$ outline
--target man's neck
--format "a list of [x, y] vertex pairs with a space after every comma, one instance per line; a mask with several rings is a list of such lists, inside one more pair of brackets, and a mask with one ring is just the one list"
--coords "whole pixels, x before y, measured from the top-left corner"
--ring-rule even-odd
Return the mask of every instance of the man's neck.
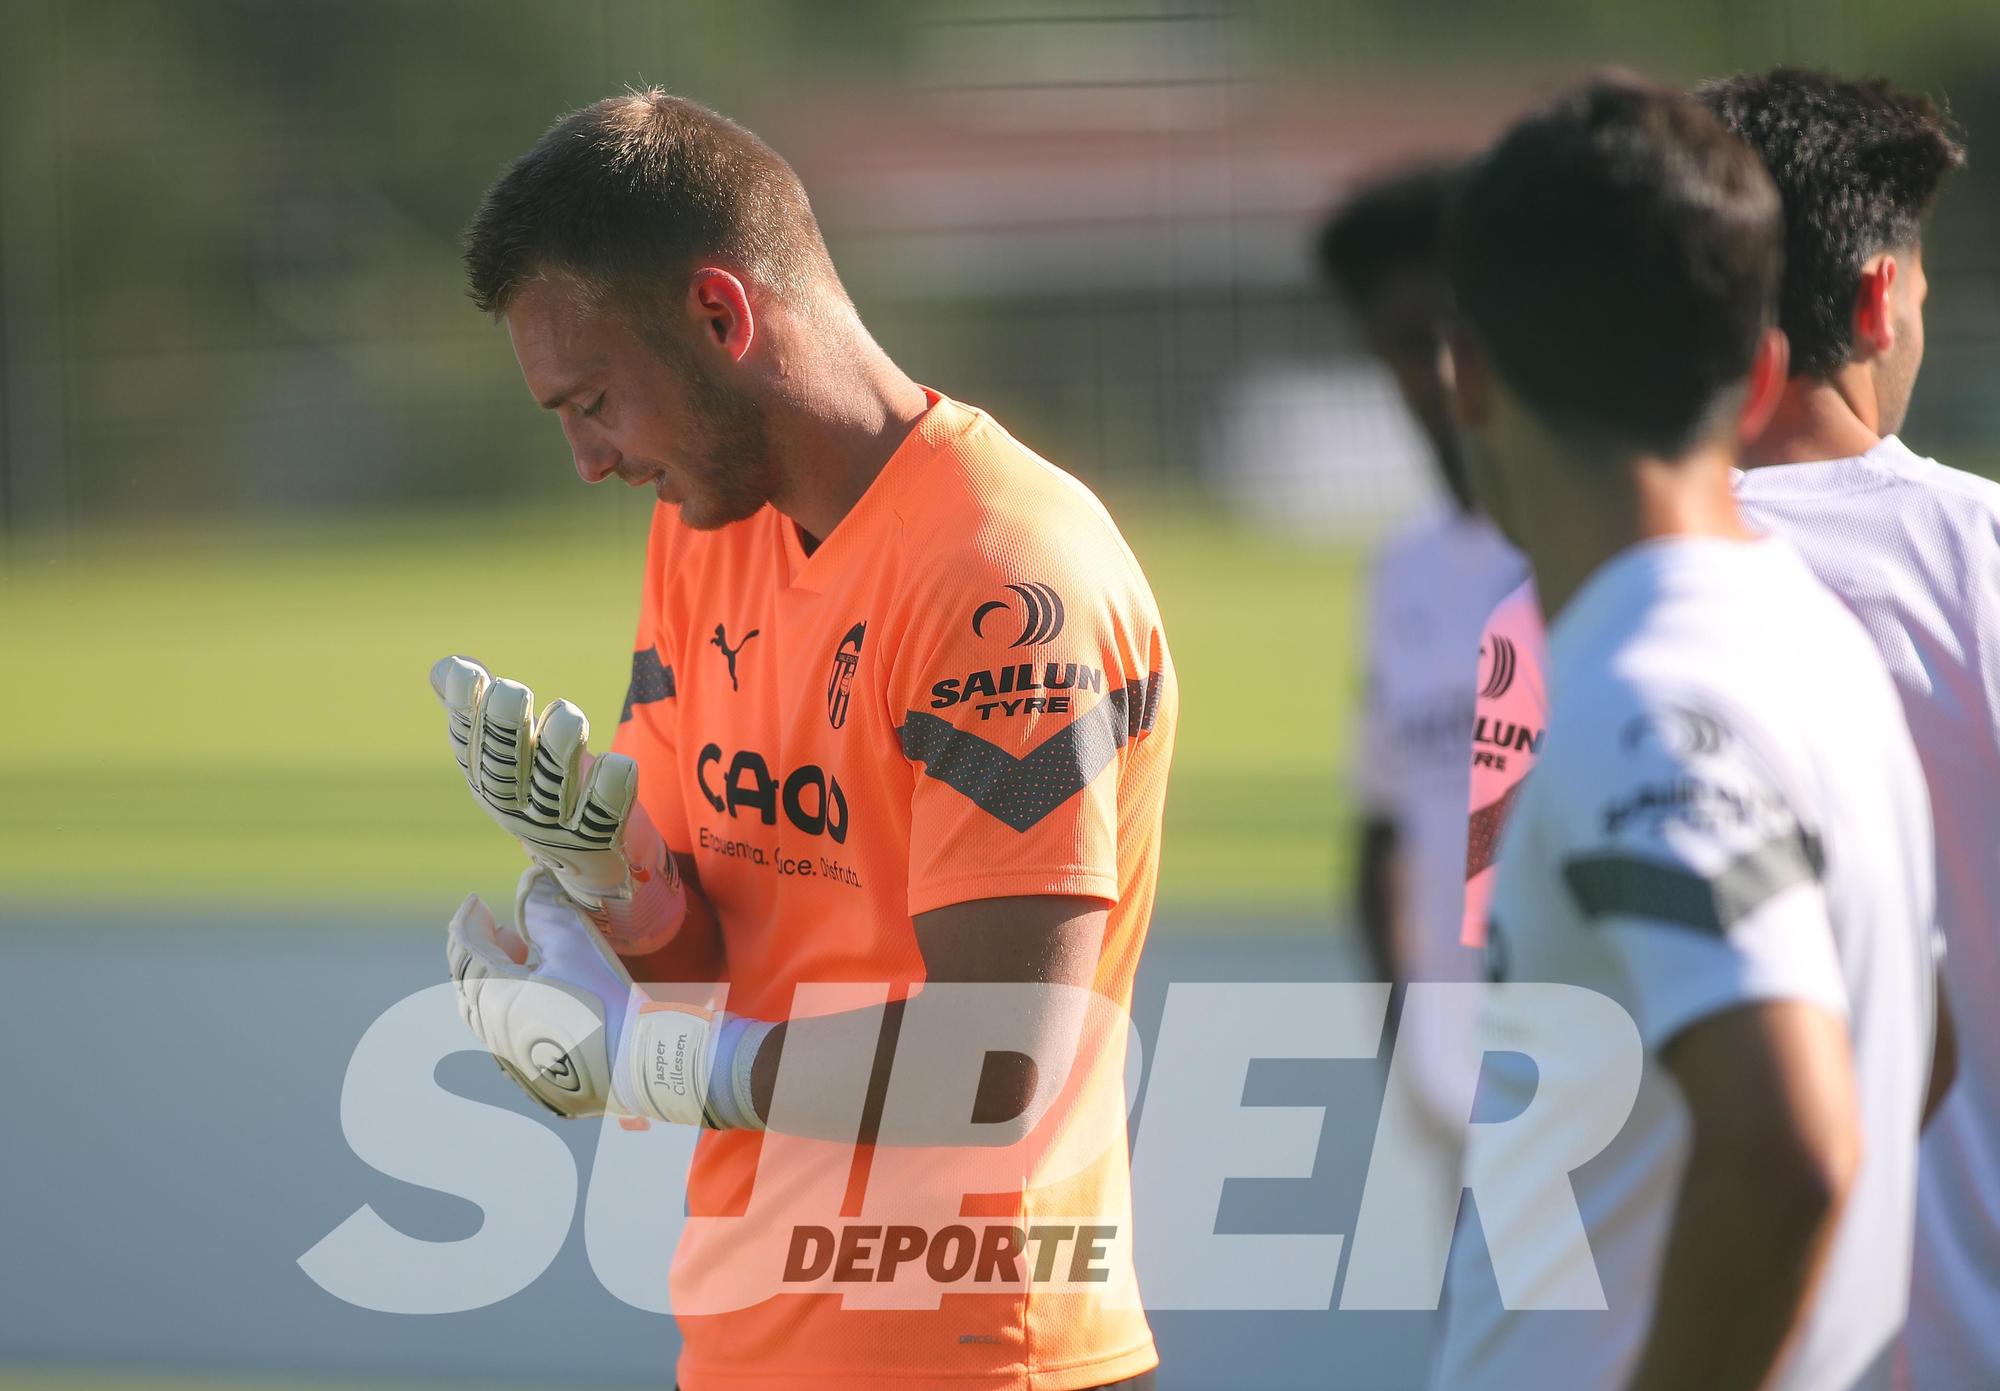
[[1550, 623], [1589, 578], [1610, 559], [1639, 543], [1673, 536], [1709, 536], [1734, 540], [1751, 540], [1752, 534], [1741, 522], [1730, 486], [1730, 467], [1736, 462], [1732, 448], [1711, 446], [1674, 461], [1640, 457], [1615, 470], [1572, 469], [1577, 482], [1558, 517], [1550, 517], [1523, 539], [1534, 570], [1539, 601], [1545, 617]]
[[1796, 376], [1788, 382], [1770, 423], [1744, 453], [1743, 468], [1751, 468], [1856, 457], [1870, 451], [1882, 439], [1875, 396], [1870, 383], [1839, 373], [1830, 378]]
[[821, 542], [856, 505], [930, 404], [921, 387], [900, 370], [854, 320], [851, 331], [816, 349], [809, 364], [802, 362], [795, 389], [774, 411], [770, 434], [785, 480], [773, 505], [801, 529], [809, 552]]

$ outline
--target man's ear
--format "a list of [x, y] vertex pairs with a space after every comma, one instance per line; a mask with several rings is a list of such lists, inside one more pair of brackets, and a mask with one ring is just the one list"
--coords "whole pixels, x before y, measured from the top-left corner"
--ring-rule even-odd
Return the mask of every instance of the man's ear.
[[1893, 292], [1902, 269], [1894, 253], [1884, 252], [1871, 257], [1863, 266], [1854, 304], [1852, 329], [1858, 356], [1881, 356], [1894, 348], [1896, 337]]
[[1448, 333], [1446, 347], [1448, 376], [1450, 381], [1454, 416], [1458, 426], [1467, 429], [1477, 429], [1489, 424], [1493, 413], [1495, 385], [1490, 361], [1470, 330], [1462, 325], [1455, 325]]
[[746, 288], [736, 275], [718, 267], [702, 267], [692, 273], [687, 296], [686, 307], [703, 341], [718, 348], [732, 361], [741, 361], [749, 351], [755, 337], [756, 325]]
[[1789, 343], [1783, 331], [1774, 326], [1765, 329], [1759, 341], [1746, 382], [1746, 389], [1737, 429], [1739, 439], [1746, 444], [1757, 438], [1769, 424], [1781, 400], [1789, 375]]

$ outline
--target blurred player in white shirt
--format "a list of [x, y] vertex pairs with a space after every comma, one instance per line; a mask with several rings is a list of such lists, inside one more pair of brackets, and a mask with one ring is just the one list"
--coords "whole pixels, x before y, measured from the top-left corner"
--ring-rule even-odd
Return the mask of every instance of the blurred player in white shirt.
[[[1458, 941], [1464, 886], [1465, 733], [1472, 720], [1471, 679], [1481, 623], [1495, 601], [1526, 574], [1525, 560], [1471, 504], [1450, 408], [1445, 337], [1451, 303], [1442, 260], [1444, 224], [1457, 170], [1426, 166], [1366, 185], [1332, 215], [1318, 238], [1320, 265], [1429, 442], [1445, 496], [1438, 508], [1387, 539], [1372, 566], [1365, 641], [1366, 695], [1354, 771], [1363, 814], [1357, 860], [1357, 919], [1378, 978], [1396, 982], [1477, 980], [1482, 972], [1481, 955]], [[1401, 1171], [1446, 1192], [1462, 1167], [1465, 1116], [1449, 1102], [1449, 1061], [1475, 1047], [1475, 1020], [1464, 1016], [1416, 1013], [1399, 1017], [1387, 1083], [1407, 1094], [1387, 1098], [1382, 1114], [1404, 1122], [1387, 1134]], [[1435, 1249], [1450, 1239], [1451, 1210], [1437, 1207], [1424, 1215], [1436, 1229], [1402, 1234], [1416, 1247]]]
[[1525, 560], [1471, 504], [1450, 410], [1444, 335], [1451, 307], [1442, 262], [1443, 225], [1456, 171], [1440, 166], [1408, 170], [1365, 186], [1334, 212], [1317, 239], [1320, 265], [1375, 355], [1393, 376], [1408, 410], [1429, 443], [1445, 495], [1441, 507], [1388, 538], [1373, 563], [1367, 621], [1367, 695], [1355, 766], [1364, 811], [1359, 857], [1359, 922], [1380, 977], [1399, 981], [1476, 979], [1479, 957], [1459, 945], [1466, 777], [1463, 740], [1472, 720], [1471, 680], [1481, 625], [1494, 602], [1526, 575]]
[[[1581, 985], [1619, 1002], [1635, 1022], [1644, 1062], [1633, 1112], [1610, 1147], [1569, 1173], [1548, 1154], [1565, 1122], [1475, 1126], [1466, 1169], [1475, 1191], [1510, 1195], [1479, 1210], [1490, 1248], [1512, 1242], [1514, 1271], [1530, 1293], [1601, 1281], [1602, 1311], [1551, 1316], [1500, 1307], [1468, 1261], [1454, 1259], [1441, 1384], [1455, 1388], [1780, 1386], [1802, 1390], [1880, 1384], [1888, 1374], [1911, 1251], [1917, 1138], [1932, 1058], [1932, 845], [1923, 780], [1889, 680], [1864, 632], [1788, 547], [1743, 525], [1731, 496], [1731, 468], [1785, 390], [1785, 338], [1774, 329], [1782, 223], [1777, 194], [1756, 156], [1693, 100], [1660, 89], [1609, 84], [1590, 87], [1517, 124], [1470, 177], [1451, 240], [1451, 269], [1466, 327], [1455, 345], [1460, 414], [1470, 430], [1477, 492], [1534, 563], [1542, 605], [1553, 613], [1549, 731], [1535, 775], [1515, 794], [1494, 891], [1488, 954], [1498, 980]], [[1616, 1047], [1565, 1049], [1539, 1012], [1501, 993], [1489, 1017], [1488, 1079], [1500, 1109], [1524, 1114], [1544, 1068], [1614, 1088]], [[1573, 1200], [1590, 1249], [1557, 1240], [1551, 1216]]]
[[[1779, 319], [1791, 344], [1791, 375], [1771, 422], [1747, 450], [1736, 490], [1744, 516], [1793, 542], [1813, 570], [1860, 618], [1896, 684], [1935, 808], [1939, 924], [1952, 959], [1944, 978], [1956, 1008], [1940, 1008], [1941, 1029], [1957, 1018], [1956, 1084], [1924, 1135], [1919, 1188], [1918, 1233], [1907, 1345], [1909, 1384], [1923, 1391], [2000, 1385], [2000, 1054], [2000, 1031], [1983, 1020], [1985, 1002], [2000, 997], [2000, 661], [2000, 485], [1918, 457], [1898, 440], [1923, 354], [1921, 220], [1962, 153], [1928, 98], [1784, 68], [1709, 84], [1697, 94], [1763, 156], [1785, 204], [1788, 245]], [[1479, 690], [1480, 719], [1538, 722], [1540, 630], [1531, 588], [1504, 601], [1490, 625], [1518, 654], [1514, 687], [1495, 700]], [[1483, 774], [1475, 744], [1471, 871], [1529, 758]], [[1477, 878], [1468, 887], [1467, 941], [1481, 935]], [[1950, 1076], [1949, 1066], [1933, 1077], [1933, 1102]]]

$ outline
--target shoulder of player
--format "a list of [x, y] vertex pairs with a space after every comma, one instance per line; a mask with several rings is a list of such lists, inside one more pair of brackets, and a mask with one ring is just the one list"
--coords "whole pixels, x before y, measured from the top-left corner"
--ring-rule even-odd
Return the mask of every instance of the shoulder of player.
[[[1901, 477], [1891, 501], [1899, 542], [1892, 551], [1873, 555], [1866, 549], [1819, 548], [1814, 557], [1829, 585], [1844, 593], [1857, 584], [1886, 597], [1912, 630], [1940, 619], [1982, 650], [2000, 618], [2000, 482], [1922, 459], [1917, 470]], [[1921, 611], [1935, 610], [1936, 618], [1914, 616], [1904, 611], [1912, 604]], [[1967, 660], [1975, 665], [1991, 654], [1967, 652]]]
[[1525, 644], [1539, 654], [1546, 643], [1544, 623], [1533, 582], [1529, 579], [1511, 591], [1494, 606], [1483, 624], [1484, 636], [1498, 635], [1506, 637], [1518, 644]]
[[[1861, 461], [1881, 484], [1879, 492], [1868, 497], [1866, 506], [1894, 513], [1913, 536], [1946, 534], [1970, 540], [1974, 545], [2000, 547], [2000, 482], [1917, 454], [1893, 439]], [[1745, 501], [1754, 514], [1762, 500], [1751, 494]]]
[[1067, 516], [1037, 520], [1010, 516], [1005, 509], [991, 509], [930, 533], [919, 548], [899, 556], [890, 599], [882, 608], [882, 650], [894, 669], [930, 674], [928, 665], [946, 655], [956, 664], [968, 654], [1022, 658], [1036, 651], [1067, 660], [1087, 660], [1104, 669], [1140, 670], [1165, 663], [1163, 626], [1146, 578], [1113, 527]]
[[1440, 563], [1462, 539], [1454, 525], [1455, 519], [1446, 509], [1438, 508], [1424, 513], [1389, 532], [1379, 543], [1370, 562], [1370, 569], [1377, 585], [1384, 586], [1417, 581], [1435, 574]]
[[1120, 633], [1137, 638], [1160, 628], [1156, 603], [1141, 571], [1115, 533], [1065, 537], [1057, 526], [1026, 533], [989, 518], [904, 560], [888, 630], [916, 636], [946, 627], [987, 635], [1005, 629], [1009, 638], [1018, 633], [1024, 646]]
[[1036, 582], [1087, 591], [1114, 590], [1145, 584], [1133, 554], [1106, 510], [1084, 485], [1028, 454], [1022, 466], [1008, 466], [1000, 477], [965, 476], [941, 497], [934, 489], [900, 512], [900, 565], [905, 589], [931, 594], [964, 594], [1012, 582]]
[[939, 524], [949, 524], [962, 534], [970, 530], [1029, 532], [1048, 525], [1063, 530], [1109, 530], [1115, 535], [1115, 528], [1098, 498], [1079, 480], [1020, 443], [983, 412], [970, 412], [969, 423], [940, 452], [922, 486], [907, 490], [898, 500], [897, 510], [908, 534], [950, 546], [956, 537], [938, 532]]
[[2000, 482], [1928, 459], [1921, 459], [1917, 468], [1904, 475], [1906, 486], [1929, 499], [1940, 517], [1955, 531], [1973, 538], [1987, 547], [2000, 548]]
[[1685, 651], [1637, 644], [1612, 654], [1608, 663], [1564, 683], [1551, 695], [1550, 738], [1537, 774], [1548, 766], [1574, 765], [1575, 776], [1614, 775], [1620, 763], [1643, 764], [1711, 756], [1736, 745], [1767, 756], [1789, 741], [1788, 731], [1796, 725], [1793, 692], [1765, 681], [1763, 672]]

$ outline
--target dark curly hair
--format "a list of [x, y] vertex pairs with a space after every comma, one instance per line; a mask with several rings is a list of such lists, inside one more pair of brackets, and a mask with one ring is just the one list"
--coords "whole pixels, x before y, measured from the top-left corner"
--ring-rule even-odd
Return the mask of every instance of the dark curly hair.
[[1885, 80], [1851, 81], [1804, 69], [1782, 68], [1708, 82], [1694, 94], [1761, 154], [1780, 192], [1785, 220], [1785, 262], [1778, 321], [1790, 340], [1792, 373], [1824, 377], [1851, 357], [1853, 312], [1863, 264], [1876, 253], [1917, 248], [1922, 222], [1946, 174], [1964, 163], [1964, 152], [1936, 104], [1927, 96], [1896, 91]]

